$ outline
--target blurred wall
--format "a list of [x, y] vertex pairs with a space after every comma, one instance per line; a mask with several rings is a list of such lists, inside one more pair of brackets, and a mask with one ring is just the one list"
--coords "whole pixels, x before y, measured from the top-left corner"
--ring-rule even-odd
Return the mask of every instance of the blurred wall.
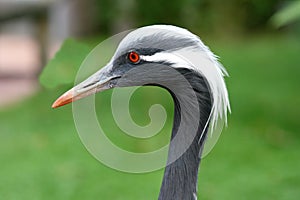
[[59, 0], [37, 1], [33, 0], [27, 1], [16, 0], [12, 1], [2, 1], [0, 3], [0, 94], [7, 94], [0, 97], [0, 106], [12, 103], [21, 99], [33, 93], [37, 90], [37, 76], [47, 61], [52, 58], [64, 40], [69, 37], [77, 37], [86, 34], [91, 26], [89, 22], [91, 21], [89, 12], [92, 1], [78, 0]]

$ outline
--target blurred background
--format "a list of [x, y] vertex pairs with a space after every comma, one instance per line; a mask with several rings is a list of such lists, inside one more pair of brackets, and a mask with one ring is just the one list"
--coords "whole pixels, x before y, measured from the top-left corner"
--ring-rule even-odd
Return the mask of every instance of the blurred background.
[[[109, 169], [94, 159], [81, 144], [73, 122], [71, 106], [53, 111], [50, 106], [58, 96], [72, 85], [73, 81], [63, 81], [64, 77], [58, 71], [51, 74], [54, 79], [60, 79], [55, 87], [49, 88], [39, 82], [39, 77], [47, 63], [51, 60], [67, 38], [73, 38], [92, 48], [106, 38], [121, 31], [151, 24], [171, 24], [187, 28], [201, 38], [219, 57], [231, 76], [226, 79], [231, 100], [232, 114], [229, 118], [229, 125], [221, 136], [214, 150], [204, 159], [199, 176], [199, 199], [300, 199], [300, 193], [300, 122], [300, 90], [300, 1], [276, 0], [185, 0], [161, 1], [119, 0], [0, 0], [0, 199], [156, 199], [159, 192], [163, 170], [145, 174], [128, 174]], [[148, 109], [153, 103], [160, 103], [165, 107], [169, 117], [160, 135], [147, 141], [130, 138], [122, 133], [114, 122], [111, 115], [110, 102], [111, 91], [97, 95], [97, 99], [102, 99], [97, 109], [111, 140], [123, 148], [129, 150], [142, 152], [152, 150], [168, 142], [172, 123], [172, 100], [165, 90], [154, 88], [147, 88], [139, 90], [132, 100], [130, 109], [134, 120], [141, 125], [149, 124]], [[62, 52], [55, 62], [78, 59], [76, 53], [85, 48], [77, 44], [75, 53], [70, 54]], [[68, 71], [68, 66], [59, 65], [64, 69]], [[82, 60], [77, 60], [77, 69]], [[48, 64], [47, 69], [55, 64]]]

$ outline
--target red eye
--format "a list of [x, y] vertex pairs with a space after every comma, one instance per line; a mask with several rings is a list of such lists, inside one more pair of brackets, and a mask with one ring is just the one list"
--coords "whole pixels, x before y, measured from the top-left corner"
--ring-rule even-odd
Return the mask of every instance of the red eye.
[[140, 57], [138, 53], [134, 52], [130, 52], [128, 55], [129, 60], [133, 63], [138, 63], [140, 59]]

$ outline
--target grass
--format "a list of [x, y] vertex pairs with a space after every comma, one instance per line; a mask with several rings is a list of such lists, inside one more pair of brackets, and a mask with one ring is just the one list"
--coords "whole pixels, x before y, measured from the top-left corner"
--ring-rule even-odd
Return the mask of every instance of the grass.
[[[300, 162], [299, 158], [300, 150], [299, 120], [300, 110], [299, 78], [300, 74], [300, 41], [294, 38], [276, 37], [260, 37], [237, 42], [208, 42], [209, 46], [222, 57], [222, 62], [227, 68], [231, 76], [227, 80], [232, 108], [232, 114], [229, 119], [229, 127], [225, 130], [216, 146], [209, 156], [204, 159], [202, 163], [199, 178], [199, 199], [275, 199], [295, 200], [300, 198]], [[0, 112], [0, 199], [52, 199], [113, 199], [117, 200], [136, 199], [156, 199], [159, 191], [163, 170], [145, 174], [129, 174], [116, 171], [105, 166], [97, 161], [89, 154], [81, 143], [76, 131], [72, 117], [71, 105], [54, 111], [49, 107], [54, 99], [68, 88], [62, 87], [51, 90], [42, 90], [35, 96], [18, 105], [4, 110]], [[130, 150], [146, 151], [156, 146], [163, 145], [167, 140], [171, 124], [170, 116], [166, 126], [160, 136], [146, 144], [136, 140], [130, 140], [120, 132], [111, 119], [109, 109], [109, 99], [111, 92], [106, 92], [97, 96], [102, 102], [97, 109], [108, 129], [115, 133], [109, 137], [119, 145]], [[168, 114], [172, 115], [172, 106], [168, 95], [163, 91], [150, 88], [137, 93], [135, 99], [131, 105], [132, 114], [137, 123], [143, 125], [150, 121], [147, 115], [149, 106], [157, 101], [154, 95], [162, 97], [160, 101], [166, 108]]]

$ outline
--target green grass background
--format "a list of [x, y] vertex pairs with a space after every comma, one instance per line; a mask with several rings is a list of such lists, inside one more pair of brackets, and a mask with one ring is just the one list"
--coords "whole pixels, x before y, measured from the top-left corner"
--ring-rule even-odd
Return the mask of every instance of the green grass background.
[[[216, 146], [210, 154], [203, 160], [199, 176], [199, 199], [229, 199], [250, 200], [254, 199], [291, 200], [300, 200], [300, 122], [300, 95], [299, 91], [300, 81], [300, 39], [295, 37], [271, 36], [253, 36], [253, 38], [234, 40], [209, 40], [205, 42], [221, 57], [221, 61], [226, 67], [230, 75], [226, 80], [229, 91], [232, 109], [232, 113], [229, 117], [229, 125], [222, 134]], [[129, 174], [116, 171], [101, 164], [90, 155], [80, 141], [75, 128], [70, 105], [56, 110], [51, 109], [52, 102], [69, 87], [65, 86], [49, 90], [43, 88], [36, 95], [17, 105], [0, 111], [0, 199], [28, 199], [32, 200], [101, 199], [127, 200], [138, 199], [157, 199], [162, 178], [163, 170], [145, 174]], [[121, 133], [113, 122], [109, 109], [111, 90], [97, 95], [97, 109], [100, 120], [109, 133], [109, 137], [117, 144], [129, 150], [146, 151], [166, 143], [170, 134], [172, 115], [172, 103], [168, 94], [161, 89], [149, 88], [143, 89], [136, 94], [131, 103], [130, 109], [134, 120], [141, 125], [149, 123], [149, 119], [147, 113], [150, 105], [154, 103], [161, 103], [167, 110], [169, 117], [166, 125], [159, 136], [147, 142], [138, 140], [133, 140]]]

